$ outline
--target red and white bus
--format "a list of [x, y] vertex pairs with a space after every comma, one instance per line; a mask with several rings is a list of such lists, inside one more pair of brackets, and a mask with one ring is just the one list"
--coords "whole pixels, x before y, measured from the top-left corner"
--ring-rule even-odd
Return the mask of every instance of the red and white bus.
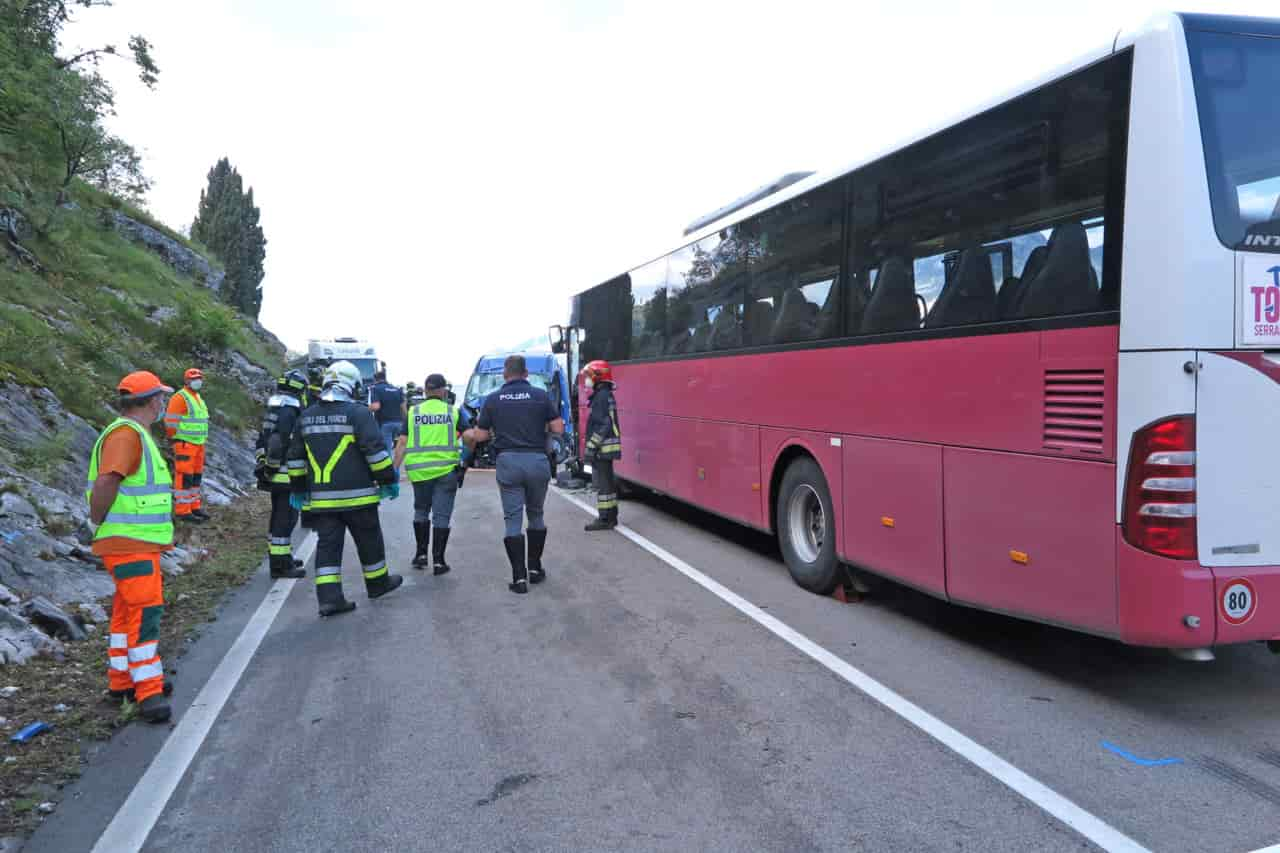
[[1104, 48], [960, 119], [838, 172], [804, 178], [694, 231], [677, 248], [574, 297], [572, 324], [581, 330], [580, 358], [613, 362], [624, 434], [620, 478], [777, 536], [788, 567], [798, 584], [820, 594], [834, 589], [844, 562], [950, 601], [1204, 658], [1215, 644], [1280, 640], [1280, 109], [1280, 21], [1170, 14], [1117, 37]]

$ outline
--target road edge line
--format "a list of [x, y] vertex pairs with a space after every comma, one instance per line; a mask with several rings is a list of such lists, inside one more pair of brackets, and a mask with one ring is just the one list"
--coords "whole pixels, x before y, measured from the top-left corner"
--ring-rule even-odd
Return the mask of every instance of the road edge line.
[[[275, 581], [258, 607], [175, 727], [155, 757], [93, 847], [90, 853], [136, 853], [141, 850], [249, 663], [298, 580], [281, 578]], [[310, 533], [300, 546], [298, 558], [306, 562], [318, 541], [315, 533]]]
[[[619, 533], [835, 674], [896, 715], [922, 731], [1019, 795], [1104, 850], [1131, 853], [1151, 853], [1145, 847], [925, 710], [664, 549], [620, 523], [615, 529]], [[593, 516], [596, 509], [556, 487], [561, 497]]]

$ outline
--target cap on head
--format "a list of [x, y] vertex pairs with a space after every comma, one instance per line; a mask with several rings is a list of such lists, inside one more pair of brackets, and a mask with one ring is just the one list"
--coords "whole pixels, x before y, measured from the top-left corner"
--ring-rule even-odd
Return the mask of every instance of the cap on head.
[[434, 373], [426, 377], [425, 386], [425, 390], [438, 390], [449, 386], [443, 374]]
[[201, 370], [193, 367], [185, 371], [184, 376], [184, 381], [188, 383], [197, 379], [203, 379], [203, 374]]
[[135, 371], [122, 378], [117, 386], [120, 402], [127, 403], [134, 403], [143, 401], [159, 393], [172, 393], [174, 388], [164, 385], [154, 373], [147, 371]]

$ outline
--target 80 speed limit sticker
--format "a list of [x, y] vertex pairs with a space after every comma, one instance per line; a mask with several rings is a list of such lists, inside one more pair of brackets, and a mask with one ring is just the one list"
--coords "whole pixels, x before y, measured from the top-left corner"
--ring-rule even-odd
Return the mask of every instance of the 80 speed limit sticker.
[[1257, 596], [1253, 585], [1249, 580], [1241, 578], [1228, 582], [1222, 592], [1221, 605], [1224, 620], [1231, 625], [1241, 625], [1247, 622], [1253, 615], [1257, 604]]

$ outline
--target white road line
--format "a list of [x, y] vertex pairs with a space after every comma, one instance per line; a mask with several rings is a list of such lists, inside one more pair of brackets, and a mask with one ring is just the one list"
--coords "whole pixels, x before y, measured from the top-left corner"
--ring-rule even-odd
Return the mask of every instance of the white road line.
[[1253, 851], [1251, 853], [1280, 853], [1280, 843]]
[[[92, 849], [92, 853], [137, 853], [142, 847], [250, 661], [297, 581], [293, 579], [278, 579], [179, 722], [127, 799]], [[316, 534], [310, 533], [300, 546], [297, 557], [307, 562], [316, 545]]]
[[[623, 525], [618, 525], [617, 532], [721, 599], [801, 652], [825, 667], [898, 716], [910, 723], [1038, 807], [1073, 829], [1104, 850], [1148, 853], [1143, 846], [887, 687], [646, 538]], [[595, 508], [557, 488], [562, 497], [592, 515], [596, 514]]]

